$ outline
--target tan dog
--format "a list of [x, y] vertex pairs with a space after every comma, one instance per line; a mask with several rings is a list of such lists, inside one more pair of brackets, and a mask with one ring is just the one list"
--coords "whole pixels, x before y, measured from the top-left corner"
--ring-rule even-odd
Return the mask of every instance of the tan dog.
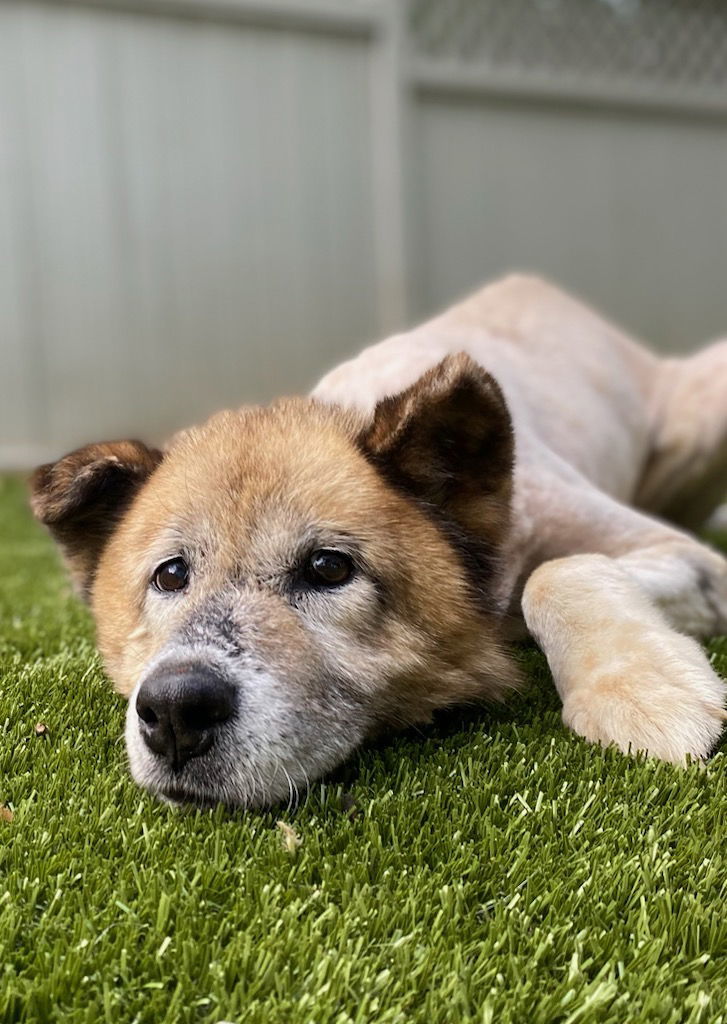
[[32, 507], [61, 545], [76, 585], [91, 603], [107, 671], [129, 701], [126, 745], [136, 781], [168, 799], [256, 806], [281, 799], [333, 767], [376, 732], [428, 719], [434, 708], [503, 695], [518, 682], [505, 650], [506, 623], [521, 617], [548, 657], [568, 725], [585, 738], [675, 761], [708, 755], [723, 729], [725, 688], [694, 638], [727, 631], [727, 560], [661, 519], [699, 526], [724, 495], [727, 466], [727, 341], [687, 359], [658, 359], [569, 297], [535, 278], [509, 277], [414, 331], [386, 340], [325, 377], [312, 397], [222, 413], [177, 437], [163, 454], [134, 441], [91, 445], [35, 472]]

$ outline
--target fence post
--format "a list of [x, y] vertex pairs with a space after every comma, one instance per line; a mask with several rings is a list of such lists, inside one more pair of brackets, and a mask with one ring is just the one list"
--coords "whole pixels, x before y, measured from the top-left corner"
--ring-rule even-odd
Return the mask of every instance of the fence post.
[[381, 0], [378, 10], [379, 20], [372, 44], [371, 67], [372, 154], [371, 163], [374, 221], [375, 258], [379, 309], [379, 328], [384, 335], [406, 327], [410, 313], [409, 306], [404, 195], [404, 124], [406, 113], [406, 91], [404, 79], [405, 12], [406, 6], [401, 0]]

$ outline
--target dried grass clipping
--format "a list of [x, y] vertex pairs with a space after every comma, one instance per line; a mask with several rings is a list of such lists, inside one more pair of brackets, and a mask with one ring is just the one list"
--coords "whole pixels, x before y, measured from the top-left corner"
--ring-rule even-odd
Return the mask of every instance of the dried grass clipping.
[[284, 847], [288, 853], [294, 853], [302, 843], [302, 839], [292, 826], [281, 820], [276, 821], [277, 829], [279, 829]]

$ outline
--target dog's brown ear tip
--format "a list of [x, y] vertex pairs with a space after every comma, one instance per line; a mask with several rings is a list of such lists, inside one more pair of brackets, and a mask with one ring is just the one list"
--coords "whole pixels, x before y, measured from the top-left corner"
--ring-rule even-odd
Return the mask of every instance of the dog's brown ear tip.
[[485, 398], [490, 405], [506, 409], [504, 397], [500, 386], [490, 373], [465, 351], [460, 351], [445, 356], [426, 373], [414, 386], [422, 395], [429, 394], [431, 400], [437, 401], [447, 399], [480, 401]]
[[451, 373], [471, 373], [479, 375], [484, 372], [479, 364], [463, 349], [445, 356], [438, 365], [440, 368], [448, 370]]
[[46, 489], [48, 485], [53, 467], [54, 463], [46, 463], [35, 468], [32, 472], [29, 479], [29, 485], [31, 493], [31, 500], [35, 501]]
[[40, 522], [47, 524], [53, 520], [53, 503], [52, 499], [54, 463], [46, 463], [36, 468], [32, 473], [29, 480], [30, 502], [30, 507], [33, 514]]
[[96, 493], [113, 481], [127, 480], [129, 490], [146, 479], [162, 460], [163, 456], [159, 450], [148, 448], [140, 442], [132, 441], [87, 446], [69, 453], [55, 462], [43, 464], [32, 473], [29, 484], [31, 509], [35, 517], [44, 524], [50, 526], [57, 524], [96, 497]]
[[55, 462], [39, 466], [31, 478], [31, 509], [38, 520], [44, 524], [51, 526], [60, 522], [81, 505], [90, 494], [111, 463], [118, 460], [103, 458], [87, 462], [75, 458], [77, 453], [72, 453]]
[[473, 377], [485, 379], [489, 379], [489, 375], [475, 359], [464, 350], [446, 354], [432, 369], [432, 372], [441, 378], [452, 381], [462, 377]]
[[71, 452], [54, 462], [40, 465], [29, 478], [30, 506], [36, 519], [45, 526], [60, 546], [78, 591], [87, 598], [91, 592], [96, 565], [105, 545], [132, 503], [135, 496], [163, 459], [162, 452], [135, 441], [115, 441], [88, 445]]

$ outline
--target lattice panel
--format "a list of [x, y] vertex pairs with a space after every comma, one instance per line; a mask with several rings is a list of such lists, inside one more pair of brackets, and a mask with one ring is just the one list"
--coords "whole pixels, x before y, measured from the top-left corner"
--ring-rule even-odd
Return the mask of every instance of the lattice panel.
[[408, 0], [411, 44], [415, 56], [504, 70], [605, 79], [639, 81], [644, 83], [712, 89], [727, 84], [727, 0]]

